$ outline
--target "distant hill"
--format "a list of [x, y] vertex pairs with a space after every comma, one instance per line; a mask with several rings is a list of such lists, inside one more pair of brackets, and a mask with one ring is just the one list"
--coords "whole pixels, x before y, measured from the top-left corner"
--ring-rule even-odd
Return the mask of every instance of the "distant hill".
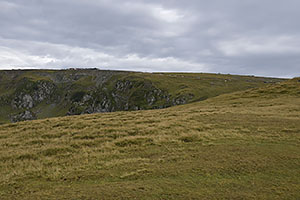
[[[200, 199], [300, 199], [300, 77], [287, 81], [223, 95], [198, 102], [162, 109], [127, 112], [117, 112], [53, 118], [0, 125], [0, 199]], [[260, 79], [245, 77], [219, 75], [129, 74], [122, 74], [125, 78], [142, 76], [144, 80], [174, 80], [174, 84], [165, 87], [173, 87], [180, 82], [182, 76], [186, 76], [188, 88], [193, 91], [192, 83], [202, 80], [208, 84], [194, 87], [210, 87], [214, 79], [214, 85], [220, 85], [220, 89], [211, 91], [220, 91], [232, 82], [243, 84], [253, 83], [259, 85], [263, 81], [277, 81], [272, 79]], [[194, 101], [199, 99], [201, 93], [195, 93]]]
[[22, 70], [0, 71], [0, 123], [12, 122], [61, 116], [104, 112], [151, 109], [163, 108], [203, 100], [223, 94], [263, 86], [270, 83], [274, 83], [282, 81], [282, 79], [257, 77], [249, 76], [239, 76], [215, 74], [189, 73], [147, 73], [115, 71], [109, 71], [93, 69], [70, 69], [68, 70]]

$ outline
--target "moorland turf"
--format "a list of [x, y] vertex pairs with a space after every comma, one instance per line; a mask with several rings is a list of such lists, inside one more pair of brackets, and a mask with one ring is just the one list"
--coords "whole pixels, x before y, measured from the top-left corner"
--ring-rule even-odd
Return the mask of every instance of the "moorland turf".
[[158, 110], [108, 113], [55, 118], [0, 125], [0, 199], [296, 199], [300, 199], [300, 83], [298, 78], [260, 88], [223, 95], [200, 102]]

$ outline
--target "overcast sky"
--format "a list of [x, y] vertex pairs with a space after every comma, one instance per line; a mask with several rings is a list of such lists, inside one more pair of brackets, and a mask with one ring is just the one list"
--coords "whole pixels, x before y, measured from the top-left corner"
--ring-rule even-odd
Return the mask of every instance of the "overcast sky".
[[58, 68], [81, 67], [97, 67], [103, 69], [110, 69], [144, 71], [148, 72], [163, 71], [209, 72], [219, 73], [246, 74], [264, 76], [291, 77], [300, 76], [300, 0], [147, 0], [4, 0], [0, 0], [0, 69], [25, 68]]

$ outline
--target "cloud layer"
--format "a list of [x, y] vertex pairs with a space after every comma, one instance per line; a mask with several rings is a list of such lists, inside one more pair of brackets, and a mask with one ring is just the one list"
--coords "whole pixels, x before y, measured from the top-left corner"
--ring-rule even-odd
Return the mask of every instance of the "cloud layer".
[[49, 0], [0, 0], [0, 69], [23, 68], [55, 68], [78, 67], [96, 67], [104, 69], [132, 70], [143, 71], [172, 71], [213, 72], [288, 77], [300, 76], [300, 27], [297, 22], [300, 17], [299, 9], [300, 1], [296, 0], [277, 1], [271, 0], [213, 0], [209, 1], [203, 0], [176, 1], [172, 0], [154, 0], [150, 1], [142, 0]]

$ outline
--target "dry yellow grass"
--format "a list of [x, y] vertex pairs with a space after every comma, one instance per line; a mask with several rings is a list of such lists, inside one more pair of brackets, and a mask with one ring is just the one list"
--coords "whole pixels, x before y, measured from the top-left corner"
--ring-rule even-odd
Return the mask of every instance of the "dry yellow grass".
[[300, 199], [300, 83], [298, 79], [289, 81], [264, 88], [224, 95], [201, 102], [159, 110], [108, 113], [56, 118], [10, 124], [0, 126], [0, 199]]

